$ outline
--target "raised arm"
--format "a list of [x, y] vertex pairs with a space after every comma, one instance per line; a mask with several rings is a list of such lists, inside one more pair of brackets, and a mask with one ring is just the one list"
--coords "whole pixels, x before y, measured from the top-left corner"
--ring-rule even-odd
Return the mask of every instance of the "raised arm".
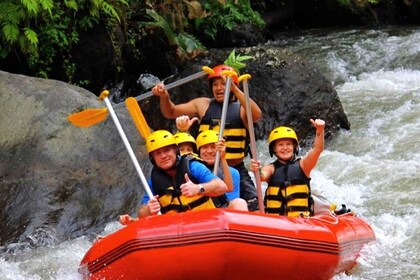
[[[175, 105], [171, 100], [168, 92], [163, 83], [159, 83], [154, 87], [152, 88], [152, 92], [154, 95], [159, 97], [160, 109], [165, 118], [174, 119], [182, 115], [186, 115], [190, 117], [190, 118], [197, 117], [201, 118], [202, 115], [204, 115], [203, 109], [208, 107], [209, 102], [209, 98], [202, 97], [193, 99], [188, 102], [180, 104]], [[204, 106], [207, 104], [207, 107]]]
[[325, 121], [320, 119], [315, 119], [317, 120], [310, 119], [310, 121], [315, 128], [316, 129], [316, 133], [314, 141], [314, 145], [313, 147], [304, 158], [300, 161], [300, 165], [305, 174], [309, 177], [310, 173], [312, 170], [316, 165], [319, 158], [321, 154], [324, 149], [324, 133]]

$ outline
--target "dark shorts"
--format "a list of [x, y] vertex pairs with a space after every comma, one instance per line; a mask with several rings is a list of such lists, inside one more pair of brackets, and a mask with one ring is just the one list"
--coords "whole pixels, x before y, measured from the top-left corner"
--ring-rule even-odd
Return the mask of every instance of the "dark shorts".
[[238, 170], [240, 175], [240, 197], [246, 201], [248, 205], [248, 210], [251, 211], [255, 211], [259, 210], [258, 201], [257, 190], [247, 169], [246, 168], [244, 162], [232, 167]]

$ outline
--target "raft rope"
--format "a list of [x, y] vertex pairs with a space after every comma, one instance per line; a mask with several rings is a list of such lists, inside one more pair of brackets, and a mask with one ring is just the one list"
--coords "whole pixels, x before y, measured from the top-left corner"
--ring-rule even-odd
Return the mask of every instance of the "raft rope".
[[[326, 223], [334, 225], [338, 224], [339, 221], [337, 217], [333, 212], [329, 212], [328, 214], [322, 214], [317, 217], [313, 216], [307, 216], [308, 219], [317, 220]], [[325, 219], [320, 216], [322, 215], [323, 217], [324, 215]], [[332, 218], [332, 220], [330, 219], [328, 218]], [[344, 214], [345, 215], [348, 213]]]

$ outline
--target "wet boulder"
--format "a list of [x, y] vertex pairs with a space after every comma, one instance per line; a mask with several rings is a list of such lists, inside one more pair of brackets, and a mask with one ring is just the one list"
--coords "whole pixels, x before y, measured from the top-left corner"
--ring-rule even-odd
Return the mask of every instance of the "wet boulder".
[[[57, 240], [72, 238], [91, 232], [100, 232], [106, 223], [117, 219], [119, 214], [128, 213], [137, 207], [144, 192], [140, 181], [111, 117], [89, 128], [76, 127], [67, 120], [67, 116], [87, 108], [102, 108], [106, 106], [95, 95], [81, 88], [61, 82], [11, 74], [0, 71], [0, 190], [2, 194], [0, 200], [0, 246], [18, 242], [28, 242], [33, 245], [40, 244], [48, 244]], [[131, 144], [139, 157], [145, 153], [143, 143], [125, 107], [115, 110]], [[148, 159], [140, 162], [147, 167]]]

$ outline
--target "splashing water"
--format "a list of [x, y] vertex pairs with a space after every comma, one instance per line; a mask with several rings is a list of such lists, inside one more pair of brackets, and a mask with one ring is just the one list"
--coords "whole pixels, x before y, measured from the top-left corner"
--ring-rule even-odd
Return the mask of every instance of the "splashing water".
[[[286, 48], [304, 57], [323, 72], [336, 88], [351, 125], [351, 131], [341, 131], [333, 141], [328, 143], [312, 176], [311, 186], [338, 204], [344, 203], [372, 225], [378, 239], [363, 249], [357, 265], [349, 275], [343, 274], [335, 276], [334, 280], [391, 279], [420, 279], [420, 240], [419, 236], [420, 204], [419, 178], [420, 164], [420, 29], [391, 27], [383, 30], [311, 30], [292, 36], [279, 34], [277, 40], [269, 44]], [[77, 271], [80, 261], [92, 244], [88, 237], [31, 249], [20, 250], [0, 257], [0, 279], [64, 279], [69, 280], [82, 279]], [[259, 158], [264, 162], [270, 162], [265, 141], [258, 141]], [[121, 227], [116, 223], [110, 223], [103, 234], [107, 234]]]

